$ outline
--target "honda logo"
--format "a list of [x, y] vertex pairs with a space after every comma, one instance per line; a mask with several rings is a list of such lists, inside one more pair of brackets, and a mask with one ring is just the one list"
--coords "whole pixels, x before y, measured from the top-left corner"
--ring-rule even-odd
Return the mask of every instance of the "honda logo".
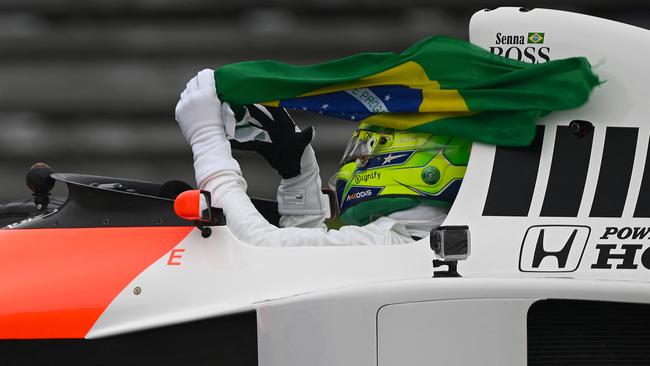
[[523, 272], [570, 272], [575, 271], [578, 267], [582, 258], [583, 253], [591, 231], [589, 227], [585, 226], [576, 226], [551, 225], [547, 226], [532, 226], [527, 230], [523, 240], [520, 254], [519, 269]]

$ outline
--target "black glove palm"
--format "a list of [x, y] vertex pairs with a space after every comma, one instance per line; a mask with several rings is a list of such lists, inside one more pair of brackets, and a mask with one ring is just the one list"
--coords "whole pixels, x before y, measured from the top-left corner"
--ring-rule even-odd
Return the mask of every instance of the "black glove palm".
[[259, 127], [267, 132], [271, 141], [270, 143], [256, 140], [242, 143], [232, 140], [231, 143], [234, 149], [238, 149], [254, 151], [263, 156], [268, 163], [279, 172], [283, 179], [288, 179], [300, 175], [300, 163], [304, 150], [311, 141], [313, 137], [313, 128], [309, 127], [303, 131], [297, 131], [297, 127], [285, 109], [274, 107], [263, 107], [271, 114], [271, 118], [259, 107], [255, 105], [248, 105], [247, 108], [252, 118], [259, 122]]

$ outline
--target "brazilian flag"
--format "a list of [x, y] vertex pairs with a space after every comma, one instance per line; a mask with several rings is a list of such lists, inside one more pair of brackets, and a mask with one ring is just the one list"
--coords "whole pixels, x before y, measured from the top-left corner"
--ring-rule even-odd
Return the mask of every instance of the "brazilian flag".
[[223, 66], [215, 71], [218, 95], [221, 100], [237, 105], [256, 103], [296, 110], [303, 110], [357, 122], [397, 129], [459, 137], [491, 144], [507, 146], [524, 146], [530, 144], [534, 136], [536, 120], [552, 111], [575, 108], [586, 102], [592, 89], [600, 83], [588, 61], [581, 57], [556, 60], [539, 64], [530, 64], [494, 55], [479, 47], [464, 41], [442, 36], [436, 36], [422, 40], [401, 53], [363, 53], [328, 62], [305, 66], [294, 65], [268, 60], [236, 63]]

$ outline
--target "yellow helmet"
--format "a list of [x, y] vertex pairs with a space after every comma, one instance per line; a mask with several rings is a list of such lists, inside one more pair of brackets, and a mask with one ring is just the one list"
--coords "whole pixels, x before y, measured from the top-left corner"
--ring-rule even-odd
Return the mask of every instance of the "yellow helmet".
[[457, 194], [464, 176], [471, 148], [471, 141], [459, 138], [424, 133], [390, 129], [362, 124], [354, 132], [341, 161], [341, 167], [331, 180], [336, 190], [342, 221], [347, 224], [364, 225], [380, 217], [395, 212], [411, 208], [421, 204], [449, 207]]

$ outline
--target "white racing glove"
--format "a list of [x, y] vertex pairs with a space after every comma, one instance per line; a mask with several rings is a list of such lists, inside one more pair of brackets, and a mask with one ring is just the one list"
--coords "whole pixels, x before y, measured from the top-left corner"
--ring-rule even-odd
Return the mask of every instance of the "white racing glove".
[[308, 144], [302, 155], [300, 163], [300, 174], [294, 177], [286, 179], [282, 179], [277, 192], [278, 210], [281, 215], [318, 215], [327, 218], [332, 216], [329, 210], [329, 197], [321, 192], [322, 185], [319, 173], [319, 169], [313, 148]]
[[[319, 174], [319, 170], [314, 151], [310, 144], [314, 133], [311, 127], [301, 131], [284, 109], [257, 105], [249, 105], [246, 110], [250, 123], [266, 133], [253, 141], [243, 142], [231, 141], [232, 145], [241, 149], [252, 150], [263, 156], [278, 172], [283, 178], [277, 192], [278, 209], [281, 216], [315, 215], [323, 219], [330, 216], [328, 196], [321, 193], [321, 182]], [[224, 114], [229, 115], [228, 108], [225, 108]], [[321, 220], [312, 219], [309, 224], [316, 222]]]
[[230, 145], [227, 140], [222, 117], [221, 104], [217, 96], [213, 69], [204, 69], [188, 82], [185, 90], [181, 93], [180, 98], [175, 110], [175, 117], [187, 142], [191, 145], [194, 157], [194, 167], [197, 184], [201, 187], [207, 177], [215, 173], [223, 171], [234, 171], [241, 174], [240, 166], [232, 157]]

